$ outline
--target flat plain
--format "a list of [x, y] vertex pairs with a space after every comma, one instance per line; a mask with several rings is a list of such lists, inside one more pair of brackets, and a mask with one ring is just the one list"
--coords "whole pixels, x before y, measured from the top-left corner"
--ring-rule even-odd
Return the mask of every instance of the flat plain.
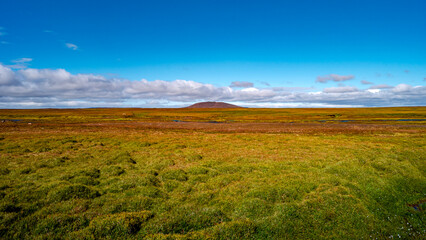
[[5, 239], [387, 239], [391, 238], [424, 239], [426, 235], [425, 209], [426, 199], [426, 107], [390, 108], [298, 109], [82, 109], [0, 110], [0, 238]]

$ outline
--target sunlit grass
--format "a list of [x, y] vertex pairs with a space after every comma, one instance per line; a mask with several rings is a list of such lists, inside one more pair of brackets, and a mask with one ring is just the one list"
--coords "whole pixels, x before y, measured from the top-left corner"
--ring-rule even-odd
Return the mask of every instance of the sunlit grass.
[[[222, 130], [150, 128], [127, 125], [101, 125], [97, 127], [77, 124], [75, 119], [96, 124], [99, 119], [111, 117], [110, 121], [120, 118], [120, 109], [86, 110], [57, 123], [52, 119], [65, 119], [60, 110], [44, 111], [48, 123], [1, 123], [0, 128], [0, 237], [6, 239], [60, 238], [71, 239], [94, 239], [98, 238], [121, 239], [317, 239], [327, 238], [344, 239], [389, 238], [420, 239], [426, 235], [424, 204], [426, 197], [426, 142], [424, 126], [413, 126], [408, 132], [392, 128], [362, 132], [323, 132], [248, 132], [244, 129], [226, 132], [227, 125]], [[12, 118], [36, 119], [38, 115], [29, 112], [21, 115], [7, 115]], [[297, 116], [297, 111], [288, 109], [272, 110], [264, 110], [278, 115], [285, 111]], [[399, 117], [412, 111], [422, 116], [424, 109], [406, 109]], [[195, 116], [210, 112], [191, 110]], [[175, 113], [165, 114], [163, 118], [176, 118]], [[225, 119], [239, 112], [230, 110]], [[157, 110], [145, 114], [159, 116]], [[95, 117], [85, 113], [96, 112]], [[376, 115], [386, 114], [380, 111]], [[266, 115], [258, 118], [266, 119]]]

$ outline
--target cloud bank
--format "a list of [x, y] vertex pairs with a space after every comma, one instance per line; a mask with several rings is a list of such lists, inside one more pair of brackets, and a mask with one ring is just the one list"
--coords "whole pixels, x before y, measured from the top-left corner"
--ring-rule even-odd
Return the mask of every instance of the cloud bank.
[[14, 69], [0, 64], [0, 108], [85, 107], [154, 107], [183, 106], [200, 101], [224, 101], [234, 103], [239, 103], [244, 106], [281, 107], [337, 107], [364, 106], [368, 107], [379, 106], [401, 106], [426, 105], [426, 86], [413, 86], [405, 84], [400, 84], [394, 87], [376, 87], [376, 89], [357, 89], [356, 87], [344, 86], [324, 89], [313, 93], [313, 89], [276, 87], [272, 88], [257, 88], [250, 86], [241, 89], [228, 87], [220, 87], [209, 84], [185, 80], [165, 81], [161, 80], [149, 81], [144, 79], [136, 81], [116, 78], [107, 78], [103, 76], [91, 74], [72, 74], [63, 69], [36, 69], [32, 68]]

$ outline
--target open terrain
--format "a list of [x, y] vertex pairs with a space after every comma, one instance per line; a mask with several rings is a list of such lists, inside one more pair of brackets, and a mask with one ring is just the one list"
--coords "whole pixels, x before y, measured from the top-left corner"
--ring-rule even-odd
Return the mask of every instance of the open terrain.
[[0, 110], [0, 238], [5, 239], [286, 239], [385, 239], [393, 238], [424, 239], [426, 235], [426, 107], [403, 107], [397, 108], [317, 109], [193, 109], [73, 109]]

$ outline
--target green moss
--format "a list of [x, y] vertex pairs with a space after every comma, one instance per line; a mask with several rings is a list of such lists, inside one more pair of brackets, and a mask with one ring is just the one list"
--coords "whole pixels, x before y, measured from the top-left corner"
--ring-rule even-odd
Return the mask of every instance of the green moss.
[[92, 186], [100, 184], [100, 181], [94, 179], [90, 177], [84, 176], [80, 176], [73, 178], [69, 181], [76, 184], [86, 185], [90, 185]]
[[2, 175], [6, 175], [10, 173], [10, 170], [8, 168], [4, 167], [3, 167], [1, 168], [0, 169], [0, 174]]
[[48, 198], [52, 201], [66, 201], [66, 200], [78, 198], [89, 199], [95, 198], [100, 196], [99, 192], [83, 185], [63, 185], [54, 189], [50, 192], [49, 193]]
[[35, 234], [40, 235], [46, 234], [48, 236], [55, 236], [59, 238], [63, 238], [64, 237], [71, 232], [80, 230], [88, 226], [91, 221], [83, 215], [56, 214], [57, 215], [49, 215], [45, 218], [38, 221], [34, 231]]
[[214, 239], [260, 239], [260, 237], [256, 235], [257, 233], [258, 228], [254, 222], [250, 220], [246, 219], [247, 220], [240, 220], [228, 222], [223, 223], [216, 226], [210, 230], [212, 235]]
[[128, 197], [121, 199], [108, 199], [108, 201], [104, 203], [102, 209], [107, 213], [113, 214], [117, 213], [126, 212], [136, 212], [146, 210], [151, 210], [154, 204], [154, 202], [153, 198], [141, 196], [137, 195], [139, 196], [132, 197]]
[[194, 167], [193, 167], [189, 169], [188, 168], [188, 173], [193, 175], [197, 175], [208, 174], [210, 170], [206, 168], [198, 166]]
[[203, 156], [199, 154], [191, 154], [187, 156], [186, 155], [186, 159], [190, 162], [195, 162], [203, 159]]
[[23, 169], [19, 172], [22, 174], [28, 174], [34, 172], [34, 170], [32, 168], [28, 167]]
[[22, 208], [13, 204], [9, 203], [5, 203], [1, 205], [0, 206], [0, 212], [10, 213], [15, 212], [20, 212]]
[[169, 212], [164, 213], [151, 221], [146, 227], [146, 231], [149, 233], [155, 232], [159, 232], [167, 234], [174, 233], [186, 233], [210, 227], [225, 221], [230, 220], [220, 209], [211, 207], [204, 207], [200, 208], [196, 206], [185, 205], [187, 206], [177, 206]]
[[104, 169], [103, 171], [106, 176], [119, 176], [125, 173], [125, 171], [122, 167], [118, 166], [111, 166], [109, 167]]
[[110, 159], [107, 163], [110, 164], [125, 163], [136, 164], [136, 161], [131, 157], [130, 153], [125, 151], [126, 152], [120, 152], [115, 155], [111, 158]]
[[165, 171], [161, 174], [161, 178], [167, 180], [171, 180], [184, 181], [188, 180], [188, 178], [186, 172], [181, 169], [171, 169], [166, 171]]
[[96, 218], [91, 221], [88, 229], [91, 234], [97, 239], [102, 238], [107, 238], [114, 239], [118, 238], [122, 239], [127, 238], [137, 233], [141, 228], [142, 224], [146, 223], [154, 215], [149, 211], [140, 211], [142, 212], [123, 213], [113, 214], [101, 216]]
[[77, 173], [77, 175], [85, 176], [93, 178], [99, 178], [101, 174], [100, 170], [96, 168], [94, 168], [87, 170], [83, 170]]

